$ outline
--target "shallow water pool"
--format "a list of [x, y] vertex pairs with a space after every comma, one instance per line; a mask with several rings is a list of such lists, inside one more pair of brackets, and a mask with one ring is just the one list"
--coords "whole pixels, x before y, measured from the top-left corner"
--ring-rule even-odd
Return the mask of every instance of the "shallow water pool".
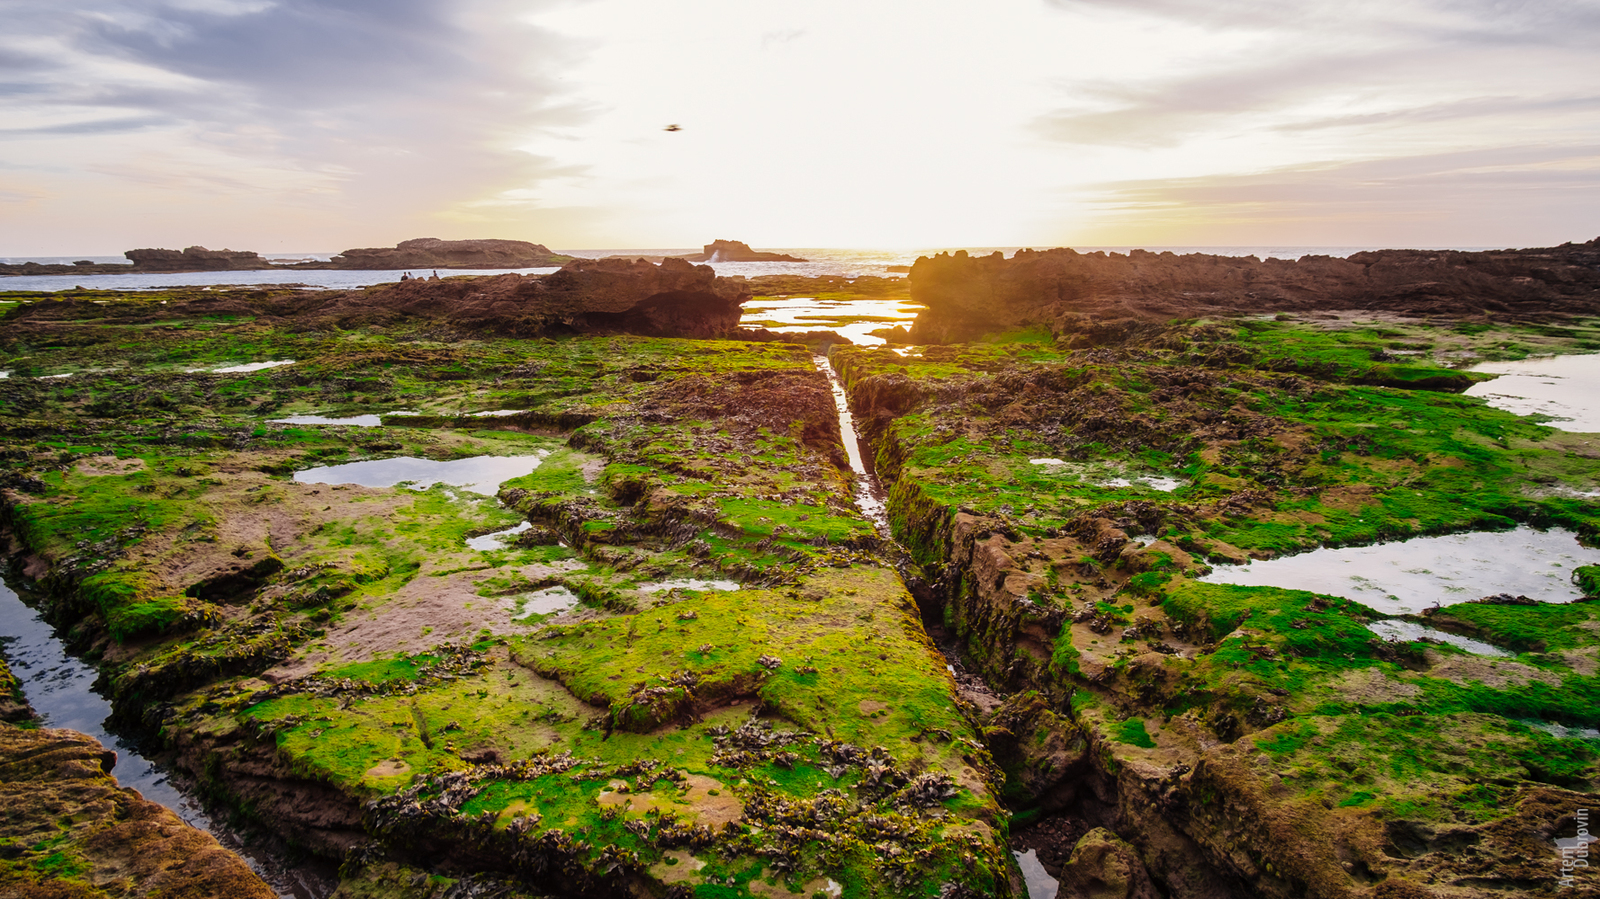
[[239, 364], [215, 368], [192, 368], [185, 371], [192, 373], [229, 374], [236, 373], [249, 373], [293, 364], [295, 360], [273, 360], [263, 362]]
[[1427, 639], [1455, 646], [1473, 654], [1494, 657], [1514, 657], [1513, 653], [1487, 643], [1404, 620], [1382, 620], [1367, 624], [1368, 629], [1388, 641], [1405, 642]]
[[364, 461], [297, 471], [293, 478], [299, 483], [350, 484], [371, 487], [391, 487], [402, 484], [421, 491], [437, 483], [459, 486], [481, 495], [494, 495], [502, 482], [531, 473], [548, 456], [547, 451], [534, 454], [514, 456], [481, 456], [444, 461], [404, 457]]
[[1574, 567], [1600, 563], [1600, 550], [1579, 546], [1575, 533], [1559, 528], [1542, 532], [1525, 526], [1502, 532], [1482, 532], [1420, 538], [1368, 546], [1326, 549], [1243, 565], [1218, 565], [1202, 582], [1305, 590], [1346, 597], [1388, 614], [1414, 614], [1434, 605], [1447, 605], [1502, 593], [1525, 596], [1544, 602], [1569, 602], [1582, 597], [1570, 579]]
[[1562, 430], [1587, 433], [1600, 432], [1600, 353], [1535, 358], [1517, 361], [1483, 363], [1473, 366], [1468, 370], [1500, 375], [1493, 380], [1476, 384], [1466, 391], [1466, 395], [1485, 398], [1490, 406], [1521, 415], [1542, 414], [1553, 417], [1548, 426]]
[[511, 620], [524, 620], [536, 615], [545, 615], [563, 611], [576, 605], [579, 601], [579, 597], [567, 588], [558, 586], [519, 595], [513, 598], [518, 611]]
[[0, 581], [0, 644], [25, 696], [47, 727], [71, 729], [91, 736], [118, 755], [112, 772], [121, 787], [136, 789], [145, 798], [173, 810], [184, 822], [212, 834], [226, 847], [236, 852], [285, 899], [320, 899], [334, 891], [327, 871], [321, 865], [291, 864], [259, 844], [247, 841], [227, 825], [225, 816], [214, 817], [202, 805], [197, 794], [172, 779], [168, 770], [142, 753], [140, 745], [109, 729], [111, 704], [96, 691], [97, 671], [68, 653], [52, 627], [23, 602], [10, 585]]
[[740, 583], [730, 580], [706, 580], [690, 578], [679, 578], [644, 584], [639, 585], [636, 589], [641, 593], [650, 594], [678, 589], [697, 591], [735, 591], [740, 589]]
[[1049, 875], [1037, 856], [1037, 850], [1031, 849], [1026, 852], [1012, 852], [1023, 875], [1029, 899], [1055, 899], [1059, 892], [1059, 881]]
[[372, 414], [340, 418], [335, 418], [316, 415], [293, 415], [283, 418], [269, 420], [273, 423], [304, 425], [322, 425], [368, 427], [381, 427], [382, 423], [379, 415]]
[[522, 533], [532, 528], [531, 522], [525, 521], [512, 528], [467, 539], [466, 543], [469, 548], [479, 551], [487, 552], [502, 549], [506, 544], [506, 537]]

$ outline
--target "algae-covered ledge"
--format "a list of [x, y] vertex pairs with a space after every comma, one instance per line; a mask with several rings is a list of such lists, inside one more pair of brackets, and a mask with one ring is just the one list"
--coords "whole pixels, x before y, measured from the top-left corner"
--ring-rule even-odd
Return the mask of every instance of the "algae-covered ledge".
[[[1600, 436], [1563, 432], [1456, 393], [1481, 377], [1449, 366], [1471, 359], [1596, 349], [1596, 319], [1572, 318], [1518, 325], [1352, 314], [1105, 323], [1070, 314], [965, 345], [833, 351], [887, 482], [893, 531], [943, 588], [938, 604], [953, 639], [996, 688], [1017, 692], [990, 715], [986, 736], [1005, 775], [1016, 846], [1032, 848], [1067, 889], [1084, 889], [1106, 870], [1129, 872], [1123, 882], [1186, 896], [1494, 895], [1496, 891], [1554, 889], [1562, 873], [1555, 847], [1597, 797], [1600, 611], [1592, 566], [1551, 571], [1561, 605], [1479, 590], [1470, 571], [1453, 577], [1468, 592], [1413, 605], [1407, 618], [1359, 604], [1360, 584], [1347, 580], [1344, 595], [1216, 583], [1212, 569], [1317, 549], [1437, 534], [1543, 528], [1586, 558], [1600, 530]], [[1413, 548], [1415, 575], [1430, 563]]]
[[[1553, 889], [1561, 872], [1556, 848], [1597, 797], [1600, 604], [1472, 595], [1430, 611], [1384, 612], [1349, 592], [1217, 583], [1228, 564], [1420, 536], [1537, 528], [1579, 546], [1600, 534], [1600, 439], [1506, 412], [1460, 392], [1480, 380], [1462, 361], [1600, 350], [1600, 319], [1572, 313], [1532, 320], [1355, 310], [1105, 318], [1053, 306], [991, 309], [999, 333], [970, 332], [976, 318], [914, 272], [911, 296], [928, 304], [907, 338], [966, 342], [888, 348], [834, 346], [830, 355], [885, 486], [893, 544], [859, 511], [832, 395], [809, 344], [613, 333], [679, 327], [664, 307], [629, 323], [521, 315], [510, 330], [483, 327], [509, 281], [460, 309], [425, 284], [336, 298], [265, 292], [72, 299], [9, 314], [0, 395], [6, 522], [17, 558], [79, 650], [98, 662], [125, 723], [152, 731], [217, 797], [299, 845], [342, 862], [344, 895], [441, 896], [451, 890], [641, 896], [1006, 896], [1023, 889], [1010, 850], [1024, 850], [1069, 895], [1258, 896], [1483, 896]], [[413, 458], [412, 477], [486, 458], [531, 460], [496, 486], [339, 483], [344, 464]], [[1572, 597], [1598, 592], [1600, 568], [1559, 573]], [[738, 289], [712, 284], [702, 306], [720, 316]], [[227, 374], [218, 369], [263, 359], [293, 363]], [[275, 422], [307, 415], [379, 426]], [[793, 279], [760, 288], [776, 297], [806, 288]]]
[[[22, 566], [77, 649], [98, 660], [122, 721], [154, 732], [211, 793], [297, 845], [344, 861], [348, 890], [416, 880], [423, 892], [462, 878], [567, 894], [868, 895], [1008, 894], [1012, 868], [993, 764], [873, 527], [854, 507], [830, 389], [803, 345], [627, 336], [505, 338], [403, 321], [339, 331], [297, 331], [266, 312], [279, 298], [246, 293], [223, 315], [208, 298], [109, 297], [84, 320], [37, 308], [12, 339], [29, 344], [19, 369], [71, 378], [16, 377], [5, 383], [6, 523]], [[528, 458], [531, 472], [502, 480], [496, 496], [455, 484], [341, 484], [340, 466], [371, 459], [435, 460], [471, 470], [473, 459]], [[307, 413], [329, 418], [378, 415], [382, 427], [274, 423]], [[292, 359], [274, 368], [216, 374], [223, 362]]]

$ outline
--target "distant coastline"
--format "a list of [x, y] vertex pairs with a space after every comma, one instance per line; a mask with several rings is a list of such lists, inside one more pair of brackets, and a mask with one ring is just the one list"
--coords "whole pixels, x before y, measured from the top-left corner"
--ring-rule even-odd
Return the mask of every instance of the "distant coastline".
[[[397, 281], [409, 271], [413, 275], [430, 275], [434, 267], [417, 266], [359, 270], [288, 264], [284, 262], [325, 261], [337, 253], [281, 253], [260, 257], [272, 264], [265, 268], [188, 272], [137, 272], [128, 261], [114, 262], [118, 257], [76, 257], [96, 264], [96, 268], [78, 267], [56, 273], [15, 271], [28, 262], [59, 265], [76, 261], [68, 257], [0, 257], [0, 271], [12, 270], [0, 276], [0, 291], [58, 292], [72, 289], [145, 290], [190, 286], [295, 286], [326, 289], [350, 289]], [[1024, 247], [845, 248], [779, 247], [771, 252], [803, 258], [807, 262], [708, 262], [720, 276], [755, 277], [778, 274], [823, 277], [902, 277], [916, 259], [964, 249], [974, 257], [1000, 251], [1009, 257]], [[1079, 247], [1076, 251], [1126, 254], [1135, 249], [1180, 255], [1195, 253], [1221, 256], [1296, 259], [1307, 255], [1341, 257], [1386, 248], [1373, 246], [1149, 246]], [[619, 257], [656, 259], [694, 255], [693, 248], [586, 248], [551, 251], [567, 258]], [[526, 275], [554, 272], [558, 265], [522, 267], [438, 268], [442, 276], [492, 275], [513, 272]], [[1497, 248], [1481, 247], [1431, 247], [1418, 249], [1470, 252]]]

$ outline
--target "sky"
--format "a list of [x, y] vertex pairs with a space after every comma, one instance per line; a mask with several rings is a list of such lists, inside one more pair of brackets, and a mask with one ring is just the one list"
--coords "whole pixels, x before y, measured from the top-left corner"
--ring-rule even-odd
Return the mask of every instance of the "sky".
[[721, 237], [762, 247], [1219, 246], [1539, 246], [1600, 236], [1600, 0], [1198, 0], [682, 0], [0, 0], [0, 256], [115, 255], [131, 247], [204, 245], [282, 254], [389, 245], [414, 237], [525, 239], [558, 249], [695, 247]]

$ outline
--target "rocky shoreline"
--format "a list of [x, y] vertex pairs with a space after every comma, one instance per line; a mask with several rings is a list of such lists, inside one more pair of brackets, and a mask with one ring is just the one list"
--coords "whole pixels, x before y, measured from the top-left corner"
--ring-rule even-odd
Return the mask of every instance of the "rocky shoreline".
[[[137, 249], [125, 251], [130, 264], [105, 264], [84, 260], [69, 264], [44, 264], [33, 262], [0, 265], [0, 275], [128, 274], [239, 271], [341, 270], [346, 271], [412, 271], [420, 277], [437, 270], [519, 269], [562, 266], [574, 261], [574, 257], [556, 253], [539, 243], [502, 239], [448, 240], [420, 238], [404, 241], [391, 248], [350, 248], [325, 261], [277, 262], [263, 258], [256, 251], [212, 250], [195, 245], [180, 251], [167, 249]], [[611, 260], [642, 261], [659, 264], [666, 258], [694, 263], [715, 262], [806, 262], [800, 258], [784, 254], [755, 251], [741, 241], [718, 240], [706, 245], [701, 253], [672, 257], [606, 257]]]
[[326, 261], [275, 263], [254, 251], [212, 250], [194, 245], [181, 251], [166, 249], [135, 249], [124, 252], [131, 264], [98, 264], [85, 260], [68, 265], [34, 263], [0, 264], [0, 275], [185, 273], [218, 271], [293, 270], [414, 270], [420, 273], [437, 269], [510, 269], [561, 266], [574, 258], [554, 253], [542, 245], [523, 241], [489, 239], [449, 241], [432, 238], [421, 238], [401, 242], [394, 248], [350, 248]]
[[[1023, 893], [1009, 849], [1032, 849], [1067, 897], [1459, 899], [1554, 891], [1561, 870], [1555, 847], [1600, 796], [1600, 746], [1527, 724], [1591, 727], [1600, 699], [1600, 604], [1488, 600], [1400, 618], [1470, 635], [1513, 653], [1493, 663], [1441, 643], [1384, 641], [1366, 625], [1391, 617], [1342, 597], [1201, 582], [1210, 566], [1339, 545], [1532, 523], [1600, 535], [1600, 445], [1458, 395], [1480, 377], [1451, 367], [1463, 360], [1600, 349], [1590, 245], [1419, 262], [1362, 304], [1354, 274], [1286, 299], [1229, 292], [1279, 264], [1085, 257], [1069, 252], [918, 261], [908, 285], [922, 312], [902, 349], [742, 340], [738, 313], [754, 293], [848, 294], [849, 282], [728, 280], [683, 261], [581, 260], [548, 277], [426, 280], [345, 292], [251, 290], [45, 298], [5, 312], [8, 378], [0, 382], [0, 515], [51, 616], [102, 669], [118, 716], [153, 733], [209, 791], [296, 844], [341, 863], [344, 895], [1003, 896]], [[537, 467], [485, 499], [462, 489], [406, 489], [303, 479], [295, 473], [396, 458], [456, 463], [485, 456], [538, 457]], [[832, 395], [812, 352], [828, 352], [887, 491], [893, 543], [858, 509]], [[183, 370], [242, 357], [295, 361], [238, 376]], [[380, 428], [272, 422], [308, 413], [380, 418]], [[1568, 894], [1600, 894], [1600, 881], [1580, 871]], [[900, 286], [862, 279], [862, 299]], [[928, 630], [949, 636], [949, 668]]]

